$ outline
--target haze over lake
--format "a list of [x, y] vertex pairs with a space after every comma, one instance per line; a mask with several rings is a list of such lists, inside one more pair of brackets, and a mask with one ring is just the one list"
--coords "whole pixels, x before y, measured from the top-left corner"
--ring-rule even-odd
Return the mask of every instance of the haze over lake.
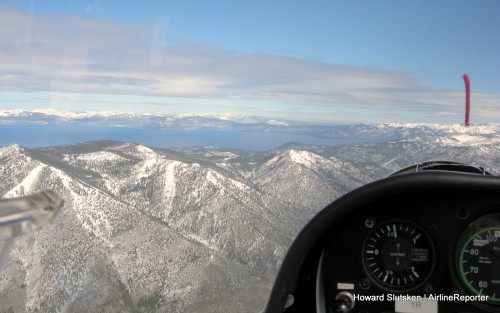
[[31, 148], [71, 144], [88, 141], [105, 140], [113, 140], [139, 143], [149, 146], [162, 148], [200, 146], [209, 145], [233, 149], [246, 149], [260, 151], [269, 150], [290, 142], [297, 142], [305, 144], [325, 145], [333, 146], [363, 141], [359, 138], [320, 138], [308, 135], [290, 134], [275, 132], [257, 132], [226, 130], [180, 130], [145, 128], [90, 126], [41, 125], [0, 125], [0, 146], [16, 143], [25, 147]]

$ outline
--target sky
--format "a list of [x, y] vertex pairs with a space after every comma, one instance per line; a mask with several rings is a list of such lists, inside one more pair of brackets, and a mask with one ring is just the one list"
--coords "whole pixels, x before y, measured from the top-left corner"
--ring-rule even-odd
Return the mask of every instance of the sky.
[[73, 111], [113, 111], [179, 113], [229, 113], [255, 115], [286, 119], [335, 123], [350, 122], [377, 123], [386, 122], [463, 123], [465, 94], [462, 75], [467, 72], [472, 82], [471, 123], [500, 123], [500, 18], [500, 0], [391, 1], [345, 1], [329, 0], [307, 1], [216, 0], [210, 1], [175, 0], [165, 1], [86, 1], [17, 0], [0, 2], [0, 109], [38, 109], [49, 108]]

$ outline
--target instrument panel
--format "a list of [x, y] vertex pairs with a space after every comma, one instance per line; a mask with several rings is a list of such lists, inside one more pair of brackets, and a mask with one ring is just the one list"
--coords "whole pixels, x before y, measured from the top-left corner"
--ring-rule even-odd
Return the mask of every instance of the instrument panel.
[[492, 175], [482, 168], [454, 162], [440, 161], [431, 161], [406, 168], [388, 177], [363, 186], [339, 198], [323, 209], [306, 225], [295, 239], [283, 261], [275, 281], [265, 312], [372, 313], [476, 313], [487, 312], [500, 313], [500, 177]]
[[339, 295], [351, 297], [354, 305], [349, 312], [371, 313], [376, 312], [500, 312], [500, 210], [498, 199], [480, 193], [472, 194], [458, 194], [454, 192], [424, 193], [417, 192], [393, 195], [368, 204], [352, 212], [331, 228], [326, 237], [323, 255], [321, 259], [325, 312], [337, 312]]

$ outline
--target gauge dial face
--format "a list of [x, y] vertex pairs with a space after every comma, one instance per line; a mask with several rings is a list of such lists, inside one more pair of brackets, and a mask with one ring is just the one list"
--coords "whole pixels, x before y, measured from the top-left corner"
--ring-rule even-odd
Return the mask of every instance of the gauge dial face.
[[434, 266], [434, 245], [429, 237], [422, 228], [417, 225], [407, 221], [391, 221], [378, 226], [370, 233], [363, 246], [362, 255], [363, 265], [366, 272], [373, 282], [383, 289], [391, 291], [407, 291], [417, 287], [423, 283], [429, 276]]
[[486, 215], [476, 220], [467, 227], [460, 237], [457, 244], [457, 254], [456, 259], [458, 274], [460, 279], [466, 288], [471, 294], [476, 295], [488, 296], [488, 303], [500, 304], [500, 213], [495, 213]]

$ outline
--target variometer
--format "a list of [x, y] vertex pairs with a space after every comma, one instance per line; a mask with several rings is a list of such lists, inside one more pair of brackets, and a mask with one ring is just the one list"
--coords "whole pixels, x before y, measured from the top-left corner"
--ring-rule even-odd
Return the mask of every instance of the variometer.
[[365, 271], [374, 283], [383, 289], [391, 291], [407, 291], [417, 287], [423, 283], [429, 276], [434, 266], [435, 259], [434, 252], [434, 246], [428, 234], [419, 226], [409, 221], [395, 220], [378, 225], [368, 236], [362, 248], [362, 260]]

